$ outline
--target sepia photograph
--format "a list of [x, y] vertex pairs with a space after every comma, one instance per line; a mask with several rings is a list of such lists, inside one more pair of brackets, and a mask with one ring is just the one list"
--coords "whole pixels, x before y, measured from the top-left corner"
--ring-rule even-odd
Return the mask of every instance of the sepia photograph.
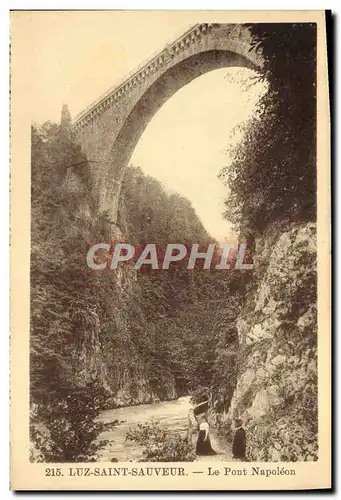
[[[21, 203], [21, 224], [13, 220], [13, 244], [24, 267], [12, 290], [14, 314], [21, 326], [12, 323], [14, 377], [21, 378], [21, 388], [12, 385], [13, 401], [12, 474], [21, 489], [73, 489], [88, 477], [93, 489], [154, 489], [150, 481], [158, 480], [158, 489], [205, 489], [202, 481], [218, 476], [208, 489], [254, 489], [284, 489], [328, 487], [330, 471], [330, 387], [329, 204], [330, 188], [328, 95], [324, 12], [297, 11], [287, 18], [279, 11], [238, 14], [197, 11], [12, 11], [12, 132], [26, 134], [24, 144], [14, 137], [12, 146], [27, 152], [21, 165], [13, 151], [12, 216]], [[321, 467], [321, 484], [308, 473]], [[26, 463], [26, 478], [14, 474]], [[22, 112], [23, 97], [29, 101]]]

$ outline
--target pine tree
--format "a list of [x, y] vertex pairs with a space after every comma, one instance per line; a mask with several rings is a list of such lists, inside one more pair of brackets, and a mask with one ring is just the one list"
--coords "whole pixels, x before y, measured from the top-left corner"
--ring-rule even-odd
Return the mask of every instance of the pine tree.
[[65, 104], [63, 104], [61, 114], [60, 128], [62, 133], [65, 133], [70, 139], [71, 137], [72, 125], [72, 121], [70, 112], [68, 106]]

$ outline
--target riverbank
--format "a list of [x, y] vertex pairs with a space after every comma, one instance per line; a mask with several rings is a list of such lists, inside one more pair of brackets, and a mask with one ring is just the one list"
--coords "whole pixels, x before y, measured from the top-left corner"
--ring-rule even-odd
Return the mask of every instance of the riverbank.
[[[144, 424], [153, 419], [157, 421], [161, 427], [167, 428], [167, 430], [187, 435], [188, 423], [188, 414], [193, 405], [190, 402], [190, 397], [182, 397], [176, 400], [134, 406], [122, 407], [104, 411], [100, 414], [99, 421], [106, 422], [112, 422], [116, 420], [122, 422], [113, 429], [105, 432], [101, 434], [100, 439], [104, 439], [109, 441], [106, 447], [102, 449], [99, 462], [107, 462], [112, 460], [123, 461], [139, 461], [142, 457], [143, 448], [135, 442], [130, 441], [126, 441], [126, 435], [129, 429], [134, 429], [140, 424]], [[218, 452], [218, 455], [207, 457], [198, 457], [199, 461], [207, 460], [226, 461], [230, 460], [230, 447], [228, 441], [217, 434], [213, 427], [210, 432], [211, 440], [213, 448]], [[196, 433], [192, 433], [193, 445], [195, 444], [196, 437]]]

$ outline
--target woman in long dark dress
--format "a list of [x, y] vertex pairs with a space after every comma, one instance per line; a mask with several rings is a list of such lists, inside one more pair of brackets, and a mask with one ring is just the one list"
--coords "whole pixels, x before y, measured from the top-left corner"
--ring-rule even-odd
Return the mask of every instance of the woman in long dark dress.
[[205, 417], [200, 417], [202, 418], [198, 418], [198, 431], [199, 429], [196, 447], [196, 455], [214, 455], [217, 453], [213, 449], [211, 445], [209, 434], [209, 425]]

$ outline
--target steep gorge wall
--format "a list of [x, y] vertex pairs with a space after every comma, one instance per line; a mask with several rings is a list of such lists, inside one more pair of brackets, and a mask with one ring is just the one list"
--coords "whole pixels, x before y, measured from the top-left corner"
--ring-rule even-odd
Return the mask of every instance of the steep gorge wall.
[[[72, 169], [68, 169], [61, 187], [61, 210], [56, 218], [61, 221], [59, 233], [52, 233], [50, 246], [46, 251], [43, 235], [36, 229], [32, 260], [35, 264], [32, 285], [32, 332], [31, 381], [33, 397], [32, 401], [46, 400], [55, 392], [72, 389], [82, 389], [94, 384], [103, 389], [107, 395], [105, 404], [109, 407], [132, 405], [174, 399], [176, 395], [174, 376], [165, 363], [161, 374], [157, 371], [160, 365], [154, 330], [154, 323], [140, 306], [144, 298], [144, 283], [138, 279], [137, 271], [127, 264], [117, 270], [93, 271], [86, 266], [86, 253], [93, 244], [101, 242], [108, 243], [114, 240], [112, 227], [109, 222], [94, 216], [91, 210], [91, 200], [83, 178]], [[47, 264], [51, 266], [51, 262], [55, 265], [53, 274], [45, 276]], [[75, 213], [67, 204], [65, 199], [76, 200]], [[57, 265], [53, 262], [54, 248], [59, 248]], [[54, 215], [45, 210], [46, 221], [50, 222]], [[123, 241], [130, 237], [126, 234], [119, 234]], [[34, 225], [40, 218], [35, 215]]]
[[173, 268], [169, 272], [146, 270], [135, 271], [130, 265], [124, 265], [116, 271], [108, 269], [98, 273], [92, 273], [86, 266], [84, 257], [90, 246], [100, 241], [105, 242], [124, 241], [135, 245], [138, 253], [146, 242], [154, 242], [161, 251], [170, 240], [208, 244], [209, 236], [188, 200], [176, 194], [167, 194], [160, 182], [144, 174], [140, 168], [129, 168], [123, 183], [117, 225], [113, 226], [106, 218], [91, 213], [90, 201], [82, 179], [77, 171], [68, 170], [63, 186], [66, 193], [74, 200], [79, 200], [76, 209], [80, 213], [75, 225], [85, 243], [80, 256], [76, 255], [72, 266], [84, 283], [81, 295], [78, 287], [71, 292], [78, 297], [75, 308], [66, 311], [71, 342], [77, 339], [72, 348], [72, 360], [66, 362], [66, 374], [62, 376], [83, 387], [95, 380], [108, 393], [107, 404], [123, 406], [172, 399], [179, 395], [187, 394], [190, 389], [206, 386], [211, 373], [200, 366], [210, 355], [207, 351], [207, 330], [217, 318], [209, 318], [213, 311], [210, 306], [226, 287], [224, 276], [217, 280], [204, 270], [188, 271], [185, 266]]
[[75, 349], [74, 364], [74, 372], [78, 384], [83, 385], [95, 379], [108, 393], [107, 407], [132, 405], [167, 400], [176, 398], [175, 383], [173, 375], [167, 372], [167, 376], [163, 382], [162, 389], [153, 387], [151, 381], [153, 377], [152, 370], [152, 359], [139, 351], [138, 347], [132, 337], [130, 326], [130, 307], [139, 286], [136, 273], [130, 266], [124, 266], [116, 273], [110, 285], [114, 285], [108, 292], [113, 297], [112, 304], [112, 311], [114, 319], [114, 323], [110, 325], [103, 325], [95, 312], [94, 314], [93, 328], [88, 328], [86, 332], [81, 346]]
[[248, 459], [256, 461], [289, 461], [314, 460], [318, 459], [317, 438], [317, 325], [316, 302], [316, 226], [313, 222], [288, 226], [272, 225], [256, 243], [254, 259], [254, 276], [243, 307], [237, 319], [237, 327], [240, 347], [237, 362], [237, 381], [228, 412], [224, 414], [211, 414], [227, 433], [234, 417], [242, 418], [247, 432]]

